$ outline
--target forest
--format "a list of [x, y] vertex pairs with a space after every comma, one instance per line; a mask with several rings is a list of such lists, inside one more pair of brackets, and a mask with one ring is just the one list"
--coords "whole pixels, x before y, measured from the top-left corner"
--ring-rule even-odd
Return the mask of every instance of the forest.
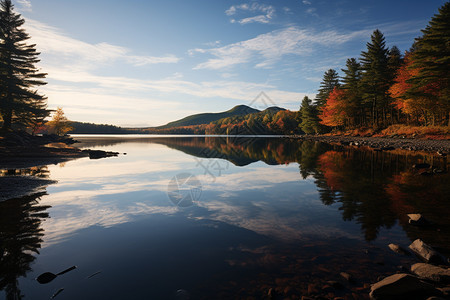
[[333, 130], [346, 130], [358, 128], [369, 128], [375, 131], [397, 124], [409, 126], [449, 126], [450, 104], [449, 100], [450, 76], [450, 4], [448, 1], [431, 20], [426, 28], [422, 31], [423, 35], [415, 39], [410, 49], [402, 54], [396, 46], [388, 48], [383, 34], [378, 30], [374, 31], [367, 45], [367, 49], [361, 53], [361, 57], [347, 59], [345, 68], [341, 70], [344, 75], [340, 76], [334, 68], [326, 71], [315, 99], [304, 98], [299, 112], [301, 121], [300, 128], [306, 133], [321, 133]]

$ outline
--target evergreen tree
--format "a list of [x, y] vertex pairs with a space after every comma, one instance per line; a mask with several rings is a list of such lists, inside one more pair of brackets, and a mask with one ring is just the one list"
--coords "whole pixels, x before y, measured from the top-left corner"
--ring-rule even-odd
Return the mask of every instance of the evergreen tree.
[[338, 73], [333, 69], [330, 69], [324, 73], [323, 79], [320, 85], [320, 89], [319, 89], [315, 99], [317, 108], [321, 109], [326, 102], [329, 95], [334, 89], [335, 87], [339, 87], [340, 86]]
[[361, 55], [362, 68], [363, 72], [361, 80], [361, 86], [363, 94], [363, 101], [371, 117], [373, 126], [378, 126], [381, 119], [386, 126], [387, 120], [387, 114], [389, 110], [389, 95], [388, 90], [392, 79], [390, 72], [388, 60], [389, 51], [385, 44], [385, 40], [383, 35], [378, 29], [373, 32], [371, 38], [371, 42], [367, 42], [367, 51], [363, 51]]
[[439, 112], [435, 112], [432, 116], [434, 120], [436, 114], [450, 124], [449, 114], [450, 110], [450, 14], [450, 2], [446, 2], [438, 11], [440, 12], [433, 17], [426, 28], [422, 31], [424, 35], [420, 38], [416, 39], [415, 48], [411, 56], [412, 63], [411, 68], [417, 69], [418, 73], [409, 80], [412, 85], [408, 92], [409, 98], [424, 98], [435, 102], [439, 108]]
[[342, 71], [345, 75], [342, 79], [342, 87], [346, 92], [346, 97], [345, 110], [347, 115], [353, 124], [351, 125], [362, 124], [366, 121], [363, 119], [364, 113], [361, 106], [362, 96], [360, 87], [361, 83], [361, 65], [355, 58], [347, 59], [346, 65], [346, 69], [342, 69]]
[[299, 126], [302, 130], [304, 132], [308, 134], [317, 133], [320, 131], [317, 108], [312, 104], [312, 100], [307, 96], [305, 96], [302, 101], [300, 111], [299, 109], [301, 120], [301, 122]]
[[20, 27], [24, 24], [24, 20], [20, 14], [13, 13], [13, 6], [10, 0], [2, 0], [0, 3], [0, 114], [3, 120], [3, 129], [8, 131], [13, 123], [24, 125], [30, 125], [38, 119], [42, 119], [49, 115], [46, 109], [46, 97], [38, 93], [35, 87], [47, 84], [41, 79], [45, 78], [46, 74], [40, 73], [35, 64], [39, 62], [38, 55], [34, 44], [29, 45], [25, 42], [29, 39], [29, 35]]
[[399, 49], [395, 46], [394, 46], [389, 49], [388, 56], [388, 64], [392, 78], [394, 78], [398, 70], [401, 66], [403, 62], [403, 58]]

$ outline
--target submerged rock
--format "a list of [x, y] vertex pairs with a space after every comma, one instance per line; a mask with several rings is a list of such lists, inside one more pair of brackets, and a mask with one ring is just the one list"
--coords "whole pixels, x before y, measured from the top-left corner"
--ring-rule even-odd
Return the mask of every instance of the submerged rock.
[[445, 283], [450, 282], [450, 269], [447, 269], [429, 264], [423, 263], [417, 263], [411, 266], [411, 271], [416, 275], [422, 278], [437, 282], [443, 282]]
[[409, 224], [419, 226], [429, 225], [428, 219], [427, 221], [421, 214], [409, 214], [407, 215], [409, 218]]
[[417, 277], [407, 274], [396, 274], [388, 277], [372, 285], [370, 295], [371, 299], [408, 299], [407, 296], [412, 296], [416, 297], [420, 295], [433, 295], [433, 292], [437, 290], [432, 285], [421, 280]]
[[446, 263], [442, 256], [436, 251], [431, 247], [423, 242], [422, 240], [418, 239], [417, 239], [408, 247], [421, 258], [427, 262], [431, 263], [440, 264], [446, 264]]
[[387, 246], [393, 251], [400, 254], [405, 255], [410, 255], [410, 252], [402, 247], [396, 244], [394, 244], [392, 243]]

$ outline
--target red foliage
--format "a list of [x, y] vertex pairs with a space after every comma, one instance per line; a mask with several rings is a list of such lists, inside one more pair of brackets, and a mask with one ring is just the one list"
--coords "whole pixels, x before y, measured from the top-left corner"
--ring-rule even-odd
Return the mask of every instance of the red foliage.
[[343, 125], [345, 120], [346, 114], [344, 110], [345, 104], [346, 91], [335, 87], [333, 91], [330, 93], [326, 103], [322, 110], [321, 115], [320, 113], [319, 118], [321, 119], [320, 123], [331, 127]]
[[345, 161], [342, 152], [332, 151], [328, 151], [321, 155], [318, 159], [318, 163], [327, 183], [331, 190], [336, 191], [341, 189], [341, 183], [344, 181], [342, 171], [344, 168], [344, 163]]

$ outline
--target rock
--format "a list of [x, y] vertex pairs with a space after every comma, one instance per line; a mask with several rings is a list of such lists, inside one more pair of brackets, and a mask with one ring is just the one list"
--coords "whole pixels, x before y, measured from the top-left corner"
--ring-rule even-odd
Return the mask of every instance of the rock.
[[418, 239], [416, 239], [409, 247], [409, 248], [425, 261], [430, 263], [441, 264], [441, 263], [446, 264], [446, 263], [442, 256], [436, 251], [431, 247], [423, 242], [422, 240]]
[[420, 294], [424, 294], [429, 295], [434, 293], [435, 289], [432, 285], [425, 282], [421, 280], [417, 277], [407, 274], [396, 274], [388, 277], [374, 284], [371, 288], [370, 297], [374, 299], [407, 299], [408, 295], [418, 296]]
[[328, 284], [335, 289], [343, 289], [344, 287], [340, 282], [336, 281], [327, 281]]
[[308, 294], [310, 295], [319, 293], [318, 292], [318, 291], [315, 285], [313, 284], [308, 284]]
[[438, 290], [445, 296], [450, 296], [450, 286], [446, 286], [448, 287], [438, 288]]
[[425, 163], [417, 163], [419, 164], [415, 164], [414, 163], [413, 168], [418, 169], [424, 169], [432, 167], [429, 164]]
[[330, 292], [334, 292], [334, 288], [332, 286], [328, 285], [324, 285], [322, 288], [322, 291], [327, 293]]
[[402, 247], [396, 244], [394, 244], [392, 243], [387, 246], [393, 251], [400, 254], [405, 255], [410, 255], [410, 252]]
[[447, 153], [446, 153], [442, 151], [438, 150], [437, 153], [439, 155], [444, 157], [447, 156]]
[[419, 173], [420, 175], [425, 176], [429, 176], [433, 175], [433, 172], [429, 171], [423, 171]]
[[118, 156], [120, 154], [117, 152], [112, 152], [100, 150], [92, 150], [88, 149], [86, 150], [82, 150], [82, 152], [86, 152], [89, 154], [89, 158], [92, 159], [98, 159], [102, 158]]
[[429, 222], [420, 214], [409, 214], [407, 215], [409, 218], [409, 224], [419, 226], [429, 225]]
[[450, 282], [450, 269], [447, 269], [436, 266], [430, 264], [422, 263], [417, 263], [411, 266], [411, 271], [416, 275], [424, 279], [426, 279], [437, 282], [441, 282], [446, 283]]
[[342, 272], [339, 274], [349, 282], [354, 282], [354, 278], [349, 274], [345, 272]]

